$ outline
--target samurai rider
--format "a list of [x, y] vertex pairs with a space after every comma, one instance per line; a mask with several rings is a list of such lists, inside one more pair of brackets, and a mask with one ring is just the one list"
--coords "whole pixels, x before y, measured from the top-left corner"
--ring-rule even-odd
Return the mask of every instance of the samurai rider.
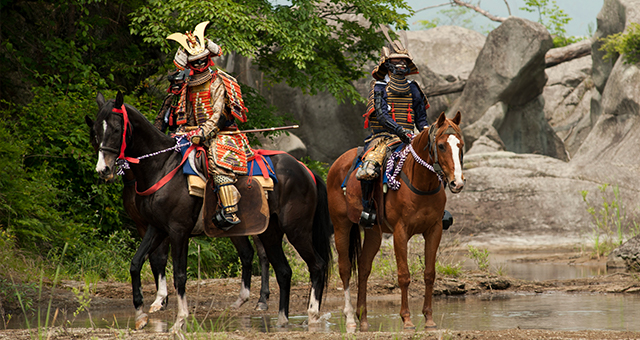
[[219, 228], [226, 231], [240, 222], [237, 212], [241, 196], [235, 185], [238, 176], [247, 174], [247, 161], [253, 154], [245, 134], [221, 134], [222, 131], [238, 131], [236, 121], [245, 122], [247, 109], [244, 105], [239, 85], [233, 77], [215, 67], [212, 58], [222, 54], [219, 46], [204, 36], [204, 32], [209, 22], [205, 21], [197, 25], [193, 32], [170, 34], [167, 39], [177, 41], [181, 45], [175, 55], [174, 62], [179, 71], [188, 73], [188, 79], [180, 94], [175, 111], [175, 123], [178, 127], [177, 132], [185, 134], [193, 144], [203, 145], [207, 150], [209, 168], [209, 181], [213, 180], [217, 193], [220, 207], [213, 218], [213, 222]]
[[372, 197], [375, 181], [380, 176], [381, 166], [390, 145], [399, 142], [410, 144], [415, 127], [419, 132], [428, 127], [426, 111], [430, 106], [426, 97], [418, 84], [406, 78], [407, 75], [419, 73], [417, 67], [414, 63], [410, 54], [399, 40], [392, 41], [388, 38], [392, 48], [383, 47], [379, 64], [372, 70], [372, 75], [375, 80], [371, 82], [367, 111], [365, 115], [365, 128], [372, 128], [372, 134], [365, 139], [365, 152], [360, 165], [356, 173], [356, 178], [361, 182], [363, 210], [358, 224], [367, 229], [372, 228], [376, 221], [376, 214]]

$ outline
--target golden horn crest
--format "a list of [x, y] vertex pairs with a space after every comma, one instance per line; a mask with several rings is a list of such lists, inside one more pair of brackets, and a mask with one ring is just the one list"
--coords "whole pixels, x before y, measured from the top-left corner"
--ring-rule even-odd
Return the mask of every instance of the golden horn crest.
[[204, 34], [206, 27], [209, 23], [209, 21], [205, 21], [197, 25], [192, 33], [187, 30], [186, 34], [180, 33], [174, 33], [166, 37], [167, 40], [173, 40], [177, 42], [186, 50], [188, 54], [192, 55], [197, 55], [204, 52], [206, 49], [206, 42]]

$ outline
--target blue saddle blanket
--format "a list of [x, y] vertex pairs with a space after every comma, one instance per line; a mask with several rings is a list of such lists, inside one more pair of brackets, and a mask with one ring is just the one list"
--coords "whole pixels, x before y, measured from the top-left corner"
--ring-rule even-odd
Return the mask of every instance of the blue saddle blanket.
[[[270, 155], [257, 155], [251, 160], [247, 162], [247, 167], [249, 172], [248, 175], [255, 176], [264, 176], [263, 171], [267, 172], [269, 177], [274, 181], [274, 184], [278, 182], [274, 169], [274, 168]], [[198, 176], [199, 174], [193, 169], [193, 165], [188, 161], [183, 164], [183, 171], [185, 175], [193, 175]], [[186, 143], [186, 145], [181, 146], [180, 150], [183, 157], [190, 145]], [[208, 175], [204, 173], [205, 177]]]

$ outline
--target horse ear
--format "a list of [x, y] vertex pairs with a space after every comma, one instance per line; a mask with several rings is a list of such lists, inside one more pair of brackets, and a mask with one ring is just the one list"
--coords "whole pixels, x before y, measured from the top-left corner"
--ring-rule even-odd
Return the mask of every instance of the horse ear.
[[114, 107], [119, 108], [124, 104], [124, 100], [122, 92], [118, 91], [117, 95], [116, 96], [115, 103]]
[[444, 122], [446, 118], [445, 112], [443, 111], [440, 115], [438, 119], [437, 120], [436, 126], [440, 127], [443, 126]]
[[105, 103], [105, 99], [102, 93], [100, 92], [98, 92], [96, 99], [96, 101], [100, 110], [101, 110]]
[[460, 125], [461, 117], [461, 113], [459, 110], [456, 114], [456, 115], [452, 121], [457, 125]]
[[94, 122], [89, 116], [85, 115], [85, 122], [88, 126], [89, 128], [93, 128]]

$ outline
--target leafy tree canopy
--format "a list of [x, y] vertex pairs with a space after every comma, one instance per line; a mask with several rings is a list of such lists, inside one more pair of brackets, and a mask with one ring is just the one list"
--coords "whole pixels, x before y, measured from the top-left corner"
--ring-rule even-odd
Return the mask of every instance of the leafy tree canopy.
[[266, 0], [251, 0], [239, 2], [228, 0], [198, 1], [176, 0], [149, 0], [145, 6], [141, 6], [131, 14], [131, 34], [143, 36], [144, 42], [157, 46], [165, 53], [173, 55], [178, 46], [165, 39], [170, 33], [190, 31], [200, 22], [211, 21], [205, 35], [223, 47], [223, 51], [233, 51], [252, 58], [259, 68], [274, 82], [285, 81], [291, 86], [312, 94], [327, 90], [340, 101], [347, 100], [354, 102], [362, 99], [351, 82], [365, 76], [363, 67], [366, 62], [376, 59], [384, 41], [383, 36], [376, 32], [380, 24], [393, 25], [398, 29], [408, 29], [406, 19], [410, 14], [397, 13], [400, 9], [412, 12], [411, 8], [402, 0], [295, 0], [285, 5]]

